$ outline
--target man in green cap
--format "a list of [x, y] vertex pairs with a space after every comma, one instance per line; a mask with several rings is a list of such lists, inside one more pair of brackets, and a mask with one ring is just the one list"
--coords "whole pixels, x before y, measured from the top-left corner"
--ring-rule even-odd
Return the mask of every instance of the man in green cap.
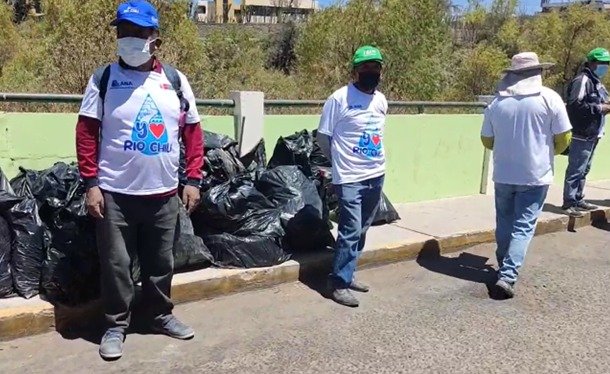
[[569, 151], [569, 159], [565, 177], [562, 207], [567, 214], [574, 217], [583, 217], [583, 211], [589, 211], [598, 208], [584, 200], [584, 193], [585, 181], [591, 167], [594, 152], [599, 140], [604, 134], [605, 115], [610, 111], [610, 105], [608, 101], [608, 93], [601, 81], [608, 71], [610, 60], [610, 54], [608, 50], [601, 48], [597, 48], [588, 53], [585, 66], [581, 73], [572, 80], [568, 88], [567, 110], [573, 129], [573, 136]]
[[340, 304], [356, 308], [360, 303], [350, 291], [367, 292], [369, 287], [353, 279], [359, 256], [363, 250], [367, 230], [371, 225], [379, 205], [385, 173], [385, 154], [383, 146], [383, 135], [388, 104], [384, 95], [376, 89], [380, 82], [383, 59], [381, 52], [373, 46], [362, 46], [355, 52], [352, 62], [352, 82], [336, 91], [330, 96], [324, 105], [317, 136], [321, 149], [332, 162], [332, 181], [339, 199], [339, 225], [332, 270], [329, 283], [333, 299]]

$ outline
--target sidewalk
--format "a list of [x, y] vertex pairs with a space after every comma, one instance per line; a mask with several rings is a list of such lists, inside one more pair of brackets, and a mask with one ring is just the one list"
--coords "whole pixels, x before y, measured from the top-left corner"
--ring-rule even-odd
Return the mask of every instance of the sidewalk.
[[[465, 197], [399, 205], [396, 206], [402, 219], [394, 224], [371, 228], [360, 263], [361, 267], [415, 259], [422, 250], [434, 253], [446, 253], [456, 251], [468, 246], [493, 241], [495, 220], [493, 195], [476, 195]], [[227, 270], [223, 269], [205, 269], [189, 273], [177, 274], [174, 278], [172, 296], [176, 303], [190, 302], [273, 285], [307, 279], [313, 275], [324, 276], [329, 270], [331, 255], [327, 252], [298, 257], [279, 266], [268, 268]], [[55, 330], [64, 332], [84, 325], [101, 317], [101, 308], [98, 301], [77, 309], [57, 308], [38, 298], [27, 300], [20, 298], [0, 300], [0, 341]], [[610, 212], [610, 180], [587, 183], [586, 200], [600, 206], [599, 210], [578, 219], [569, 218], [561, 213], [562, 187], [557, 185], [551, 187], [544, 210], [538, 224], [537, 235], [569, 229], [573, 230], [588, 225], [593, 221], [604, 221]]]

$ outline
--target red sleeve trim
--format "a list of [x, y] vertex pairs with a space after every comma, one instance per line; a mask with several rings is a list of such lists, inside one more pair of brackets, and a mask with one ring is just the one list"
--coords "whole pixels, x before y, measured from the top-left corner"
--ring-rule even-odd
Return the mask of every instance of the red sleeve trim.
[[98, 154], [101, 122], [96, 119], [84, 116], [79, 116], [76, 128], [76, 151], [80, 174], [83, 179], [97, 178], [98, 166]]
[[200, 123], [188, 124], [182, 127], [182, 136], [185, 148], [186, 168], [186, 174], [187, 178], [201, 180], [203, 176], [202, 171], [204, 160], [203, 137], [203, 132]]

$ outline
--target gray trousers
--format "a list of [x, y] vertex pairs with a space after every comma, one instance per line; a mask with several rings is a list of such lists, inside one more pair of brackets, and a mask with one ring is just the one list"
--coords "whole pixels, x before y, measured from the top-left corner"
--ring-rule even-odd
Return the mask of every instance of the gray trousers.
[[134, 284], [131, 274], [131, 267], [135, 255], [140, 262], [143, 297], [146, 312], [153, 318], [171, 314], [173, 307], [170, 295], [173, 272], [173, 244], [180, 201], [177, 196], [158, 199], [117, 194], [104, 192], [104, 217], [97, 222], [97, 240], [101, 272], [101, 290], [108, 327], [118, 331], [124, 332], [130, 324], [131, 308], [134, 298]]

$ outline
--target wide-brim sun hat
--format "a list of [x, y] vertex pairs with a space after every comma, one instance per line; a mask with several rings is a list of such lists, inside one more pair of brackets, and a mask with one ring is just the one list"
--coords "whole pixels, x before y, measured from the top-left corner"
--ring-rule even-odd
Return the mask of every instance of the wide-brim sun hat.
[[541, 63], [538, 58], [537, 54], [533, 52], [523, 52], [513, 56], [510, 67], [504, 70], [505, 75], [498, 85], [497, 92], [499, 96], [518, 96], [539, 94], [543, 87], [541, 74], [534, 71], [548, 69], [556, 64], [550, 63]]
[[539, 60], [538, 55], [534, 52], [525, 52], [514, 55], [511, 60], [511, 67], [504, 69], [505, 73], [511, 72], [515, 73], [539, 69], [548, 69], [554, 66], [556, 64], [547, 62], [541, 63]]

